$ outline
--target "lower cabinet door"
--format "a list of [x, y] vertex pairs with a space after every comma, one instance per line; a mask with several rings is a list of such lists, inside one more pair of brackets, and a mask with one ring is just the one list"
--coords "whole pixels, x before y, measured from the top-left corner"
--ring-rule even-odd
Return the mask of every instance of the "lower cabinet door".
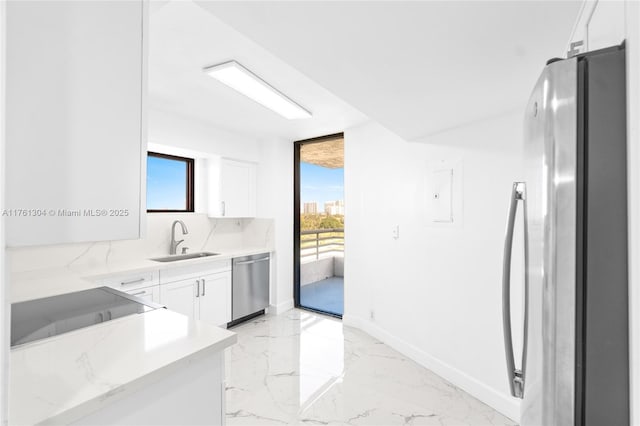
[[203, 276], [200, 280], [200, 285], [201, 291], [199, 299], [200, 319], [210, 324], [218, 326], [224, 326], [231, 321], [231, 271], [213, 274]]
[[198, 319], [198, 307], [197, 303], [201, 299], [196, 297], [197, 283], [196, 279], [189, 279], [160, 285], [160, 302], [170, 310], [186, 315], [191, 319]]

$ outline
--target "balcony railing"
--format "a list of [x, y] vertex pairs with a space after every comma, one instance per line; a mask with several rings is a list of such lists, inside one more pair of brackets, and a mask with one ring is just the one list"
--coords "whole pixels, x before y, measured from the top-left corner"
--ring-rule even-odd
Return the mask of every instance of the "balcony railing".
[[343, 254], [344, 250], [344, 228], [326, 229], [302, 230], [300, 233], [300, 257], [301, 261], [308, 260], [312, 258], [317, 260], [324, 254], [330, 253], [339, 254]]

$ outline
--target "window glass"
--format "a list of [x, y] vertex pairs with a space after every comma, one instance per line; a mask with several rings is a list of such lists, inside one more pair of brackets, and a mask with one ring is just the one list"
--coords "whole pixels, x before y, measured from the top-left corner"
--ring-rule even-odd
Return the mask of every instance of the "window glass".
[[147, 211], [155, 212], [170, 211], [194, 211], [193, 206], [193, 159], [149, 152], [147, 159]]

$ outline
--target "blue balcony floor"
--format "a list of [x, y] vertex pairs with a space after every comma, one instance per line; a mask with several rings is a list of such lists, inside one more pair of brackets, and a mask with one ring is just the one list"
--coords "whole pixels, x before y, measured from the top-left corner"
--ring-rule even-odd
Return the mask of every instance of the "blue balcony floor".
[[306, 307], [325, 312], [342, 316], [344, 309], [344, 281], [343, 277], [332, 277], [316, 282], [301, 286], [300, 297], [300, 303], [302, 307]]

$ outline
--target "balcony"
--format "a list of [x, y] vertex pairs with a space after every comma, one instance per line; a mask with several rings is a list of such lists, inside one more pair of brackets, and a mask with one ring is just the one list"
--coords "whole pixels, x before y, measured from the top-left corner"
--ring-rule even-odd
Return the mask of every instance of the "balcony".
[[302, 306], [336, 315], [342, 315], [344, 308], [344, 272], [344, 229], [318, 229], [301, 231], [300, 268], [300, 302]]

